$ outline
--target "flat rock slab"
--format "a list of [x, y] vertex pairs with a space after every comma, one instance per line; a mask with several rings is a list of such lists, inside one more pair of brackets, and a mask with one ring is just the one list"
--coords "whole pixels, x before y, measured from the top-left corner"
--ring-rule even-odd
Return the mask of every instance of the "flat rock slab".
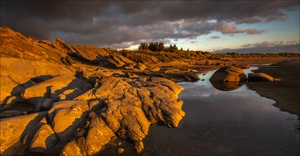
[[18, 141], [26, 143], [28, 141], [25, 136], [27, 135], [27, 137], [31, 135], [34, 135], [35, 132], [33, 131], [34, 127], [38, 125], [44, 116], [45, 117], [47, 114], [47, 112], [38, 112], [40, 113], [35, 113], [27, 115], [23, 115], [15, 117], [3, 119], [0, 120], [0, 128], [1, 126], [0, 133], [1, 137], [0, 138], [1, 145], [0, 150], [0, 155], [4, 154], [9, 155], [11, 154], [4, 152], [9, 148], [15, 145]]
[[33, 152], [42, 153], [44, 153], [54, 147], [58, 139], [55, 134], [52, 128], [49, 124], [43, 124], [39, 129], [35, 135], [31, 142], [30, 148], [29, 150]]
[[51, 121], [51, 125], [52, 125], [54, 131], [58, 137], [60, 141], [68, 141], [74, 134], [78, 127], [82, 124], [83, 120], [86, 116], [89, 109], [88, 105], [87, 105], [86, 101], [66, 101], [68, 100], [54, 103], [53, 107], [48, 111], [48, 115]]

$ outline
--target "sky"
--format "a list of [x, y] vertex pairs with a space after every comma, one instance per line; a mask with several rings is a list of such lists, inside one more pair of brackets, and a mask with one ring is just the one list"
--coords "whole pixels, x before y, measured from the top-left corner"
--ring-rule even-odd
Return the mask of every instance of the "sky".
[[299, 0], [236, 0], [196, 0], [174, 1], [149, 1], [145, 0], [117, 1], [78, 1], [5, 1], [1, 0], [1, 26], [6, 26], [27, 36], [32, 36], [37, 39], [43, 39], [54, 41], [56, 37], [62, 39], [69, 44], [92, 45], [99, 47], [109, 47], [117, 49], [137, 49], [140, 43], [162, 42], [167, 46], [171, 44], [175, 44], [180, 48], [192, 50], [197, 50], [220, 53], [231, 52], [249, 53], [264, 52], [272, 53], [283, 52], [294, 52], [299, 53]]

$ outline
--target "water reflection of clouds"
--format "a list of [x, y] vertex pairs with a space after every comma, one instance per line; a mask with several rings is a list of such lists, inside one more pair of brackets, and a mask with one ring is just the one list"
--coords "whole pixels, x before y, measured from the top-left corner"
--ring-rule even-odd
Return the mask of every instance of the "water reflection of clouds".
[[[232, 98], [245, 100], [256, 101], [256, 102], [261, 103], [267, 103], [274, 104], [275, 102], [274, 100], [265, 98], [260, 96], [256, 91], [251, 90], [244, 84], [240, 86], [237, 86], [237, 89], [229, 91], [223, 91], [215, 88], [209, 80], [216, 70], [212, 70], [214, 71], [210, 71], [203, 73], [199, 74], [199, 76], [200, 80], [196, 82], [187, 82], [177, 83], [186, 89], [178, 96], [181, 98], [187, 98], [185, 97], [194, 98], [198, 98], [196, 97], [219, 99], [227, 100], [228, 98]], [[247, 76], [250, 73], [254, 73], [251, 71], [259, 69], [257, 68], [259, 67], [252, 67], [248, 69], [243, 70]], [[252, 99], [257, 99], [257, 101], [255, 100]]]

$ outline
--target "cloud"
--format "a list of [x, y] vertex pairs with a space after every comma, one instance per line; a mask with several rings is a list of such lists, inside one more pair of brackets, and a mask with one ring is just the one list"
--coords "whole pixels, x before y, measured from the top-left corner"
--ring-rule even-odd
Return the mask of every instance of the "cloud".
[[243, 53], [274, 53], [287, 52], [300, 53], [300, 41], [287, 41], [289, 42], [277, 41], [273, 42], [263, 41], [265, 42], [255, 43], [250, 43], [242, 45], [241, 48], [232, 49], [228, 48], [225, 49], [215, 50], [214, 53], [226, 53], [230, 52]]
[[243, 33], [248, 35], [259, 34], [265, 32], [256, 28], [243, 29], [236, 26], [245, 23], [253, 23], [277, 21], [282, 21], [288, 18], [286, 12], [292, 10], [298, 9], [299, 5], [297, 1], [264, 1], [260, 2], [256, 1], [250, 1], [246, 3], [241, 1], [160, 1], [79, 1], [1, 1], [1, 26], [8, 26], [15, 30], [20, 32], [27, 36], [33, 36], [38, 39], [43, 39], [54, 40], [55, 36], [61, 38], [71, 44], [91, 44], [99, 46], [118, 45], [128, 46], [128, 43], [136, 43], [145, 40], [170, 40], [195, 38], [199, 36], [208, 34], [215, 31], [230, 35], [238, 33]]
[[217, 39], [221, 37], [219, 36], [212, 36], [209, 38], [213, 39]]
[[229, 34], [244, 33], [251, 35], [254, 34], [262, 34], [260, 33], [264, 32], [264, 30], [250, 29], [237, 29], [235, 25], [227, 23], [223, 23], [225, 24], [220, 25], [218, 28], [219, 31], [224, 34]]

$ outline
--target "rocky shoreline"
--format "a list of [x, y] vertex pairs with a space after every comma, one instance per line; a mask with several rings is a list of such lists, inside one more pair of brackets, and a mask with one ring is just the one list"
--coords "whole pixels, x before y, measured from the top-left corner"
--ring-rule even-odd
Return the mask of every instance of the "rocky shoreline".
[[[182, 109], [183, 102], [177, 97], [183, 88], [175, 83], [182, 81], [199, 81], [197, 74], [203, 70], [217, 69], [228, 64], [222, 63], [212, 65], [205, 60], [193, 61], [180, 58], [173, 59], [169, 58], [169, 62], [163, 62], [154, 56], [142, 54], [131, 56], [106, 48], [98, 48], [86, 46], [72, 46], [59, 39], [53, 42], [28, 38], [7, 28], [1, 28], [1, 56], [0, 61], [1, 65], [0, 120], [1, 127], [0, 132], [1, 146], [0, 155], [22, 155], [27, 154], [36, 155], [40, 154], [59, 155], [94, 155], [100, 152], [114, 138], [120, 138], [133, 144], [136, 152], [140, 152], [144, 149], [143, 140], [147, 135], [151, 125], [160, 124], [173, 128], [177, 128], [185, 113]], [[244, 81], [240, 68], [236, 65], [227, 67], [219, 73], [224, 76], [224, 70], [229, 74], [224, 77], [216, 76], [217, 81]], [[246, 64], [243, 59], [237, 63]], [[238, 62], [229, 62], [233, 65]]]
[[[108, 143], [112, 137], [117, 136], [124, 139], [133, 141], [136, 151], [139, 152], [143, 149], [143, 140], [148, 132], [150, 125], [155, 124], [162, 124], [172, 127], [178, 127], [180, 121], [185, 114], [181, 109], [183, 102], [177, 98], [182, 89], [183, 89], [172, 81], [164, 78], [156, 77], [139, 77], [129, 78], [120, 76], [116, 77], [111, 75], [95, 77], [86, 80], [82, 74], [75, 75], [67, 74], [61, 66], [59, 71], [46, 64], [44, 65], [40, 62], [22, 62], [21, 60], [10, 58], [1, 58], [3, 72], [1, 82], [1, 86], [6, 86], [7, 90], [1, 89], [3, 95], [7, 94], [2, 103], [1, 116], [1, 154], [23, 154], [17, 149], [28, 148], [30, 152], [45, 153], [56, 145], [64, 142], [68, 142], [62, 151], [62, 155], [76, 154], [85, 155], [92, 155], [100, 151], [106, 143]], [[21, 64], [39, 64], [39, 69], [44, 69], [42, 73], [35, 70], [22, 70], [16, 71], [15, 68], [26, 68], [24, 65], [19, 67], [13, 62], [18, 62]], [[19, 105], [26, 105], [35, 106], [22, 111], [17, 110]], [[18, 139], [24, 135], [28, 141]], [[22, 143], [15, 146], [20, 140]], [[32, 128], [28, 131], [28, 125]]]
[[[0, 111], [1, 123], [1, 147], [0, 154], [5, 155], [21, 155], [25, 153], [38, 154], [48, 154], [54, 151], [58, 154], [65, 155], [93, 155], [101, 151], [112, 138], [118, 137], [133, 143], [137, 153], [144, 149], [143, 140], [147, 136], [150, 125], [161, 124], [170, 127], [178, 127], [179, 123], [185, 114], [181, 109], [183, 103], [177, 96], [184, 89], [169, 79], [177, 81], [194, 81], [198, 79], [196, 73], [172, 68], [151, 68], [142, 63], [131, 60], [118, 53], [110, 53], [104, 49], [93, 49], [71, 46], [59, 39], [52, 43], [48, 41], [38, 41], [27, 38], [22, 35], [7, 28], [1, 28], [2, 41], [1, 46], [1, 107]], [[10, 57], [17, 54], [19, 57]]]

